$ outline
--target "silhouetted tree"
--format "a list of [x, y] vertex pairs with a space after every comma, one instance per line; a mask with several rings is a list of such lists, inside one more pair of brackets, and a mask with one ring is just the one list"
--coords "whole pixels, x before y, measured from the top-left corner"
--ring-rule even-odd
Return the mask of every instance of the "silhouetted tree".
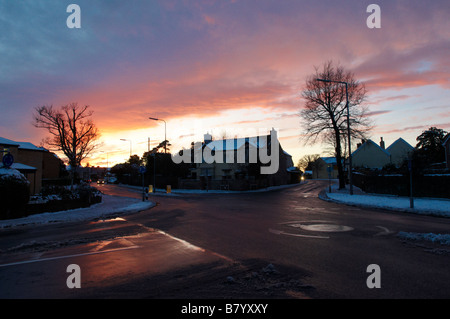
[[331, 60], [323, 64], [322, 68], [315, 67], [315, 73], [308, 77], [306, 81], [306, 86], [301, 95], [305, 101], [304, 106], [300, 113], [304, 126], [305, 144], [315, 142], [319, 139], [323, 142], [331, 142], [334, 147], [339, 177], [339, 189], [345, 188], [345, 181], [342, 162], [343, 152], [342, 143], [347, 137], [347, 119], [346, 96], [346, 89], [344, 85], [338, 83], [317, 81], [319, 79], [344, 82], [348, 83], [348, 90], [351, 136], [357, 138], [364, 137], [371, 128], [370, 122], [367, 116], [367, 108], [363, 106], [366, 96], [366, 90], [364, 84], [356, 80], [353, 74], [339, 65], [335, 66]]
[[445, 150], [442, 144], [443, 144], [447, 132], [442, 129], [439, 129], [435, 127], [430, 127], [429, 129], [422, 132], [416, 139], [418, 142], [416, 146], [416, 150], [420, 151], [427, 157], [430, 162], [441, 162], [445, 160]]
[[99, 137], [98, 130], [90, 118], [94, 112], [86, 105], [81, 107], [76, 103], [73, 103], [63, 106], [58, 110], [54, 109], [53, 106], [41, 106], [35, 108], [34, 121], [34, 126], [38, 128], [44, 128], [52, 135], [44, 140], [44, 145], [48, 146], [53, 151], [62, 151], [67, 158], [72, 172], [80, 165], [82, 160], [86, 158], [97, 146], [95, 142]]
[[418, 141], [413, 154], [413, 160], [415, 168], [420, 171], [424, 169], [430, 165], [436, 163], [440, 163], [445, 161], [445, 150], [442, 144], [444, 141], [447, 132], [441, 129], [435, 127], [431, 127], [423, 132], [415, 139]]

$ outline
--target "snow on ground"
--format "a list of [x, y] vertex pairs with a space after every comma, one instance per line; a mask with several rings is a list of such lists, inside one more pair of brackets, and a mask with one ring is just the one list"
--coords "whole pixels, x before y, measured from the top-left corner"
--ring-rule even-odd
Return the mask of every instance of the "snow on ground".
[[[410, 208], [410, 201], [409, 197], [402, 197], [389, 195], [371, 194], [367, 194], [363, 192], [358, 188], [354, 186], [354, 194], [350, 195], [348, 189], [343, 190], [339, 190], [337, 185], [333, 184], [330, 192], [328, 186], [326, 190], [326, 196], [320, 196], [322, 199], [350, 205], [374, 208], [380, 208], [406, 212], [427, 215], [442, 217], [450, 217], [450, 200], [443, 199], [423, 198], [414, 198], [414, 208]], [[418, 233], [400, 231], [396, 236], [402, 239], [416, 241], [429, 241], [434, 243], [438, 243], [442, 245], [450, 245], [450, 234]]]
[[18, 226], [33, 224], [40, 224], [60, 222], [82, 221], [87, 220], [107, 218], [119, 214], [128, 214], [138, 212], [155, 206], [155, 203], [150, 201], [143, 201], [138, 199], [132, 198], [106, 195], [102, 195], [102, 202], [91, 206], [87, 208], [82, 208], [57, 212], [37, 214], [21, 218], [8, 220], [0, 220], [0, 228], [4, 228]]
[[[158, 188], [155, 193], [150, 193], [149, 196], [156, 195], [179, 196], [186, 194], [227, 194], [246, 193], [250, 193], [271, 191], [281, 189], [289, 188], [301, 185], [303, 183], [297, 183], [295, 184], [290, 184], [275, 186], [252, 190], [239, 191], [227, 190], [212, 190], [190, 189], [171, 189], [171, 193], [167, 193], [167, 190]], [[119, 184], [120, 186], [142, 191], [142, 186], [134, 186], [123, 184]]]
[[414, 208], [410, 208], [410, 198], [389, 195], [371, 194], [366, 194], [354, 186], [354, 195], [350, 195], [348, 190], [338, 190], [337, 185], [333, 184], [332, 188], [330, 193], [328, 187], [326, 190], [326, 195], [330, 200], [341, 203], [352, 205], [376, 208], [381, 208], [420, 214], [444, 217], [450, 217], [450, 200], [444, 199], [422, 198], [413, 198]]
[[20, 180], [27, 181], [26, 177], [21, 173], [18, 170], [11, 168], [0, 167], [0, 178], [12, 178], [10, 177]]
[[426, 241], [430, 241], [434, 243], [438, 243], [442, 245], [450, 245], [450, 234], [444, 234], [424, 233], [402, 232], [397, 233], [397, 237], [404, 239], [418, 241], [422, 240]]
[[[102, 195], [102, 203], [96, 204], [88, 208], [83, 208], [63, 211], [38, 214], [32, 215], [22, 218], [7, 220], [0, 220], [0, 228], [5, 228], [33, 224], [39, 224], [88, 220], [99, 218], [105, 218], [119, 214], [124, 214], [138, 212], [155, 206], [155, 203], [150, 200], [144, 202], [140, 199], [106, 195]], [[174, 190], [170, 193], [166, 193], [166, 190], [161, 189], [157, 189], [156, 195], [179, 196], [183, 194], [202, 193], [236, 193], [235, 191], [217, 190], [209, 190], [209, 192], [205, 190]], [[298, 186], [300, 184], [292, 184], [273, 187], [269, 187], [261, 190], [247, 191], [250, 192], [255, 192], [268, 191], [276, 189]], [[142, 187], [125, 185], [121, 185], [137, 190], [142, 190]]]

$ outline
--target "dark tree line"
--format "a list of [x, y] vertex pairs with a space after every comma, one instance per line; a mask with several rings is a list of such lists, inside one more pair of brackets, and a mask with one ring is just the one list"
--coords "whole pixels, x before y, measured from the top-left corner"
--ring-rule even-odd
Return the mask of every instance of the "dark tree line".
[[111, 173], [115, 174], [119, 183], [122, 183], [141, 186], [142, 184], [142, 174], [140, 171], [140, 167], [145, 167], [144, 180], [144, 186], [152, 185], [156, 182], [157, 187], [161, 188], [167, 185], [177, 186], [176, 185], [178, 178], [186, 178], [189, 174], [190, 164], [185, 163], [177, 164], [173, 162], [171, 152], [165, 153], [165, 146], [170, 145], [168, 141], [164, 141], [150, 151], [144, 153], [141, 158], [137, 155], [133, 155], [124, 163], [117, 164], [111, 168]]

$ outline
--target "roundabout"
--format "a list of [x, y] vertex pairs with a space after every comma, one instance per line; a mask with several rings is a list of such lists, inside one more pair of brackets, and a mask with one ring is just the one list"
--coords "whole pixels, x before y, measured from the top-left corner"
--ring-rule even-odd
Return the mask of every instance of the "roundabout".
[[273, 229], [269, 229], [269, 232], [279, 235], [285, 235], [297, 237], [315, 238], [322, 239], [329, 239], [329, 236], [317, 235], [312, 234], [309, 232], [319, 232], [323, 233], [346, 232], [351, 231], [355, 228], [349, 226], [341, 225], [335, 223], [331, 221], [317, 220], [313, 220], [311, 221], [295, 221], [283, 223], [279, 224], [282, 226], [286, 226], [302, 230], [298, 233], [292, 233], [294, 232]]
[[319, 223], [314, 223], [316, 224], [292, 224], [289, 226], [294, 227], [298, 227], [304, 230], [310, 231], [323, 232], [344, 232], [353, 230], [353, 228], [348, 226], [332, 224], [328, 224], [324, 223], [323, 224]]

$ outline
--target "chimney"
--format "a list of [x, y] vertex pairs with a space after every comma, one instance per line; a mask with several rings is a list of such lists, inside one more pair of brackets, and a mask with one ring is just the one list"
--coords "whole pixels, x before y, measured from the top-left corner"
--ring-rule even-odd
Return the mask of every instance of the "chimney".
[[204, 134], [204, 143], [207, 144], [211, 142], [212, 140], [212, 135], [208, 134], [210, 133], [205, 133], [207, 134]]
[[380, 143], [380, 147], [383, 149], [385, 149], [385, 142], [383, 141], [383, 137], [381, 137]]

